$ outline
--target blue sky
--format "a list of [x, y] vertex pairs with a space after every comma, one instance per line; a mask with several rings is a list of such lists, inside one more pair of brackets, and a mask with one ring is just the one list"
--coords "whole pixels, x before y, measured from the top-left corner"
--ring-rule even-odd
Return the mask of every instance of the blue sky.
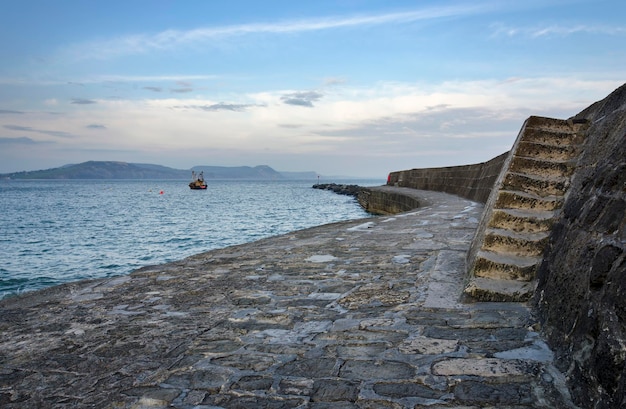
[[623, 0], [429, 1], [369, 0], [299, 1], [185, 1], [163, 0], [55, 1], [5, 0], [0, 15], [0, 173], [48, 168], [92, 160], [111, 160], [159, 164], [184, 169], [197, 165], [239, 166], [264, 164], [283, 171], [316, 171], [322, 174], [385, 178], [389, 171], [423, 167], [458, 165], [486, 161], [510, 148], [524, 120], [531, 115], [568, 118], [626, 82], [626, 4]]

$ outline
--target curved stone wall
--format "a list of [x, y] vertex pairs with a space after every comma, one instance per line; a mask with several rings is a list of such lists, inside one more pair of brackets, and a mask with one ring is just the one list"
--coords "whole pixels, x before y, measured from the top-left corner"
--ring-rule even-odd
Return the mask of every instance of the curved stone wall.
[[357, 197], [359, 203], [364, 209], [370, 213], [380, 215], [386, 215], [395, 214], [408, 211], [420, 207], [420, 201], [415, 197], [405, 192], [400, 192], [385, 190], [383, 186], [378, 188], [365, 188], [360, 191]]
[[468, 165], [448, 167], [415, 169], [392, 172], [389, 176], [387, 184], [393, 186], [406, 187], [423, 190], [429, 190], [450, 193], [471, 200], [482, 203], [486, 202], [505, 161], [508, 156], [508, 151], [486, 162]]

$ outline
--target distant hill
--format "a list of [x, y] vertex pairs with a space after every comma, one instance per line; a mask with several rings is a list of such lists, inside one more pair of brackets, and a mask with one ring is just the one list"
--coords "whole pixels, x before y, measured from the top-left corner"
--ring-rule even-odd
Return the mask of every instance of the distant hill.
[[207, 166], [195, 166], [191, 169], [197, 173], [201, 171], [204, 172], [204, 179], [261, 179], [265, 180], [270, 179], [274, 180], [285, 179], [285, 176], [266, 165], [260, 165], [262, 166], [251, 167], [247, 166], [235, 167]]
[[166, 167], [158, 165], [129, 163], [113, 161], [89, 161], [84, 163], [61, 166], [62, 167], [43, 170], [19, 172], [0, 175], [3, 179], [183, 179], [189, 177], [189, 171], [185, 171]]
[[205, 179], [242, 179], [265, 180], [298, 179], [313, 179], [318, 175], [314, 172], [279, 172], [266, 165], [251, 167], [247, 166], [235, 167], [207, 166], [196, 166], [189, 170], [176, 169], [154, 164], [145, 164], [110, 161], [90, 161], [82, 163], [66, 165], [61, 167], [43, 170], [17, 172], [5, 174], [0, 174], [0, 179], [190, 179], [192, 170], [198, 172], [203, 171]]

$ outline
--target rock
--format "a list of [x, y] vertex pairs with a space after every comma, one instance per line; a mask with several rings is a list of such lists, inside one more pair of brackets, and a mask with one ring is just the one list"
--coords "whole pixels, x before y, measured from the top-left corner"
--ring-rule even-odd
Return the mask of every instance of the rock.
[[357, 197], [364, 188], [357, 185], [338, 184], [332, 183], [327, 184], [316, 184], [311, 187], [317, 189], [328, 190], [338, 194], [341, 194], [350, 196]]

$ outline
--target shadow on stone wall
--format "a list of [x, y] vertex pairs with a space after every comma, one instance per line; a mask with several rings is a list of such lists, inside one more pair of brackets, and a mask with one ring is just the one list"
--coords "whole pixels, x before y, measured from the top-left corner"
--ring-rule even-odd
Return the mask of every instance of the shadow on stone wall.
[[486, 162], [469, 165], [448, 167], [416, 169], [392, 172], [389, 176], [388, 185], [418, 189], [444, 192], [456, 195], [471, 200], [482, 203], [486, 202], [505, 161], [508, 156], [508, 151]]
[[567, 376], [573, 397], [582, 407], [607, 408], [626, 407], [626, 228], [626, 84], [603, 100], [594, 104], [575, 117], [589, 119], [593, 124], [588, 130], [586, 143], [559, 220], [553, 228], [548, 250], [538, 272], [539, 283], [535, 296], [535, 301], [544, 330], [557, 357], [557, 365]]
[[359, 203], [367, 212], [377, 215], [391, 215], [408, 211], [420, 207], [422, 204], [419, 199], [411, 195], [406, 194], [402, 192], [395, 192], [383, 189], [384, 187], [374, 189], [364, 188], [357, 197]]

